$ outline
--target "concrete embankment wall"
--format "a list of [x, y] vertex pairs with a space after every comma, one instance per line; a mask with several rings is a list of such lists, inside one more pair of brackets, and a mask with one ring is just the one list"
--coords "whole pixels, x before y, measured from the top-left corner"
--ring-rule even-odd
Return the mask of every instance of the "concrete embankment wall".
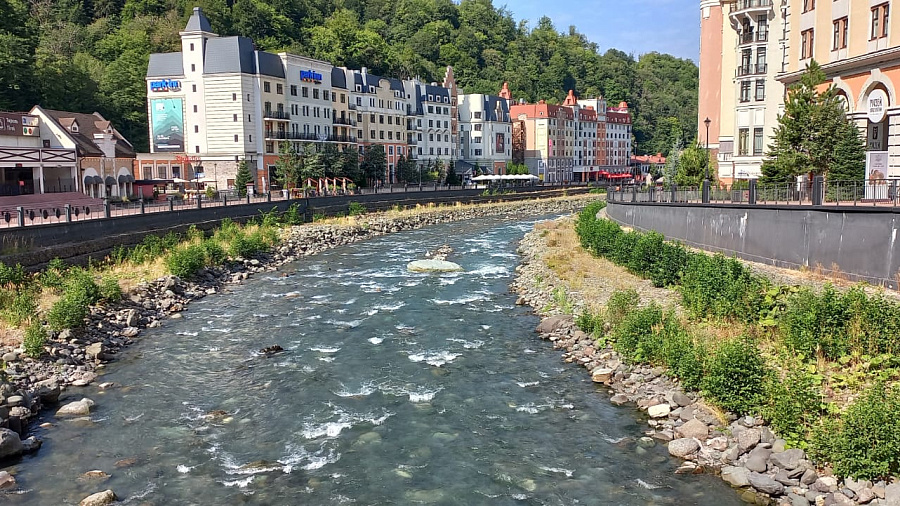
[[[150, 213], [80, 221], [0, 230], [0, 252], [0, 261], [11, 265], [18, 263], [26, 267], [38, 267], [56, 257], [75, 263], [86, 263], [89, 257], [99, 261], [116, 246], [138, 244], [148, 234], [162, 235], [171, 231], [182, 232], [192, 225], [202, 230], [210, 230], [226, 218], [241, 222], [275, 209], [283, 213], [291, 204], [296, 204], [309, 221], [315, 214], [332, 215], [346, 213], [351, 202], [357, 202], [370, 211], [389, 209], [396, 206], [413, 207], [417, 204], [448, 204], [456, 202], [469, 203], [518, 200], [559, 196], [561, 191], [537, 187], [519, 190], [513, 194], [482, 196], [482, 190], [466, 190], [389, 193], [309, 198], [287, 201], [263, 202], [167, 212]], [[569, 194], [587, 192], [587, 188], [566, 188]]]
[[842, 274], [850, 279], [897, 289], [900, 267], [900, 253], [897, 242], [900, 225], [900, 213], [890, 208], [861, 208], [725, 205], [611, 203], [607, 206], [607, 216], [622, 225], [645, 231], [656, 230], [670, 239], [677, 239], [689, 245], [710, 251], [720, 252], [747, 260], [796, 269], [804, 267], [826, 273]]

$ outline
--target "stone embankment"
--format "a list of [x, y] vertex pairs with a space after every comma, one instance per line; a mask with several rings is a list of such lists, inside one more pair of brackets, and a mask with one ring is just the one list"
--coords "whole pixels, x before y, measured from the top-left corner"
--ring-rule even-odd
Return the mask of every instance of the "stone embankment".
[[[204, 269], [193, 279], [185, 281], [171, 275], [142, 283], [125, 295], [121, 302], [94, 307], [83, 328], [63, 331], [50, 336], [41, 359], [28, 358], [22, 348], [0, 348], [5, 368], [0, 375], [0, 461], [38, 450], [41, 442], [33, 436], [22, 439], [28, 432], [28, 424], [46, 408], [59, 404], [60, 397], [78, 399], [58, 407], [57, 418], [89, 417], [94, 401], [77, 395], [77, 389], [98, 381], [106, 363], [113, 361], [124, 348], [134, 343], [145, 329], [159, 327], [166, 318], [179, 318], [190, 302], [228, 290], [229, 285], [239, 284], [256, 273], [276, 270], [280, 265], [336, 247], [386, 234], [415, 229], [430, 225], [470, 219], [503, 220], [575, 211], [590, 202], [587, 196], [542, 200], [520, 201], [474, 206], [428, 208], [412, 213], [363, 215], [345, 224], [312, 224], [297, 226], [285, 231], [282, 241], [271, 253], [250, 259], [234, 258], [227, 265]], [[16, 487], [14, 477], [0, 471], [0, 490]], [[102, 389], [116, 387], [112, 383], [102, 382], [97, 385]]]
[[[760, 504], [776, 504], [780, 506], [839, 505], [863, 504], [900, 506], [900, 483], [839, 480], [814, 466], [801, 449], [790, 449], [759, 418], [724, 415], [707, 405], [695, 393], [685, 392], [659, 368], [627, 364], [610, 346], [602, 346], [578, 328], [572, 316], [563, 314], [542, 314], [543, 318], [536, 331], [556, 348], [563, 350], [563, 361], [585, 367], [594, 382], [605, 387], [614, 405], [634, 405], [646, 412], [648, 428], [638, 441], [640, 445], [666, 444], [670, 454], [684, 460], [677, 473], [715, 472], [736, 489], [745, 502]], [[522, 262], [517, 268], [513, 288], [520, 294], [517, 304], [530, 306], [537, 311], [553, 306], [553, 289], [563, 284], [542, 259], [547, 248], [543, 234], [531, 231], [519, 244]], [[586, 307], [586, 300], [572, 300], [574, 307]], [[576, 298], [579, 294], [570, 292], [568, 297]]]

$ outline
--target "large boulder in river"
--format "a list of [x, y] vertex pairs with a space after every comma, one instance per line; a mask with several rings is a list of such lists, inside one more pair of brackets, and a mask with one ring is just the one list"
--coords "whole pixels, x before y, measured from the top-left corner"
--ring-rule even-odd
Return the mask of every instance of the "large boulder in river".
[[0, 428], [0, 459], [16, 457], [23, 453], [23, 445], [18, 434], [10, 429]]
[[535, 330], [539, 333], [545, 334], [554, 332], [560, 329], [568, 327], [574, 323], [574, 318], [570, 315], [557, 315], [544, 318]]
[[69, 403], [61, 407], [56, 414], [58, 416], [85, 416], [90, 414], [90, 411], [94, 404], [94, 402], [88, 398], [84, 398], [79, 401]]
[[463, 268], [458, 264], [444, 260], [437, 260], [430, 259], [426, 260], [416, 260], [411, 262], [407, 265], [407, 269], [412, 272], [450, 272], [463, 271]]
[[79, 504], [79, 506], [106, 506], [116, 502], [117, 498], [115, 494], [112, 490], [105, 490], [105, 491], [93, 494], [83, 499]]

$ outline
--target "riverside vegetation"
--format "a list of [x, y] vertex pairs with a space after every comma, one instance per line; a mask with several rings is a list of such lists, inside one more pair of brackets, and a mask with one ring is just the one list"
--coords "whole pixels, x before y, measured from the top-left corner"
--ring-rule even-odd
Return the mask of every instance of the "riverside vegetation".
[[633, 362], [666, 367], [686, 390], [700, 392], [707, 400], [735, 414], [761, 416], [792, 446], [805, 450], [822, 465], [830, 465], [838, 476], [859, 479], [879, 479], [900, 474], [900, 387], [895, 383], [900, 376], [900, 306], [881, 293], [870, 294], [860, 285], [841, 293], [829, 285], [817, 292], [805, 287], [778, 285], [754, 273], [736, 259], [690, 251], [681, 243], [665, 241], [659, 233], [626, 231], [612, 221], [595, 217], [606, 203], [600, 202], [587, 206], [579, 215], [575, 229], [583, 247], [593, 255], [605, 258], [660, 287], [674, 288], [680, 295], [681, 311], [654, 303], [643, 304], [634, 290], [613, 293], [606, 308], [585, 310], [576, 320], [580, 328]]

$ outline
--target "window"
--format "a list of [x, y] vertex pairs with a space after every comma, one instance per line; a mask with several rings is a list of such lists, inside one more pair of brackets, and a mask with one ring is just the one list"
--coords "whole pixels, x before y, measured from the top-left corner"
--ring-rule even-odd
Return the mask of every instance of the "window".
[[301, 91], [302, 91], [302, 97], [307, 98], [309, 97], [309, 88], [304, 86]]
[[340, 101], [341, 103], [345, 103], [345, 96], [346, 95], [342, 94], [340, 96]]
[[375, 130], [370, 130], [370, 138], [373, 139], [376, 137]]
[[239, 137], [238, 135], [234, 135], [234, 142], [239, 142]]
[[871, 8], [872, 15], [871, 36], [871, 40], [887, 37], [888, 32], [889, 10], [889, 3], [885, 3]]
[[271, 92], [271, 83], [265, 80], [263, 84], [264, 92], [268, 93]]
[[194, 72], [196, 71], [196, 67], [195, 64], [191, 64], [191, 71]]
[[[328, 90], [323, 90], [323, 100], [327, 100], [326, 101], [330, 99]], [[334, 101], [333, 99], [332, 101]]]
[[232, 96], [234, 102], [235, 101], [237, 100], [236, 96], [236, 92], [235, 94], [234, 92]]
[[761, 79], [757, 79], [755, 86], [755, 101], [761, 101], [765, 100], [765, 80]]
[[763, 153], [763, 128], [754, 128], [753, 151], [753, 156], [761, 156]]
[[297, 96], [297, 86], [295, 85], [291, 85], [290, 88], [290, 95], [293, 96]]
[[808, 59], [813, 57], [813, 42], [814, 44], [813, 30], [809, 29], [801, 32], [801, 60]]
[[740, 128], [739, 131], [738, 155], [742, 156], [746, 156], [748, 154], [749, 132], [749, 128]]
[[198, 112], [198, 107], [199, 106], [195, 105], [193, 107], [193, 112], [196, 113]]
[[199, 146], [195, 146], [195, 153], [200, 153], [200, 148]]
[[197, 88], [195, 84], [193, 85], [192, 86], [192, 92], [196, 92], [197, 90]]
[[233, 116], [233, 121], [236, 122], [238, 121], [238, 116], [239, 115], [235, 114]]
[[482, 131], [482, 125], [480, 124], [475, 124], [474, 127], [474, 131]]
[[804, 0], [803, 3], [803, 12], [807, 12], [813, 10], [815, 7], [815, 0]]
[[756, 73], [764, 73], [767, 71], [766, 66], [766, 52], [765, 48], [760, 48], [757, 50], [756, 69]]
[[482, 113], [480, 112], [474, 112], [474, 119], [481, 119], [482, 117]]
[[197, 125], [194, 126], [194, 131], [195, 133], [199, 133], [199, 126]]
[[279, 83], [277, 83], [276, 86], [276, 93], [279, 94], [283, 94], [283, 84]]
[[194, 43], [190, 43], [190, 51], [194, 51]]
[[740, 91], [740, 102], [750, 102], [751, 83], [750, 81], [742, 81]]
[[313, 88], [313, 98], [315, 99], [319, 99], [319, 89], [315, 88], [314, 90]]
[[833, 38], [833, 50], [843, 49], [847, 48], [848, 24], [848, 17], [844, 17], [834, 21], [833, 24], [834, 29]]

